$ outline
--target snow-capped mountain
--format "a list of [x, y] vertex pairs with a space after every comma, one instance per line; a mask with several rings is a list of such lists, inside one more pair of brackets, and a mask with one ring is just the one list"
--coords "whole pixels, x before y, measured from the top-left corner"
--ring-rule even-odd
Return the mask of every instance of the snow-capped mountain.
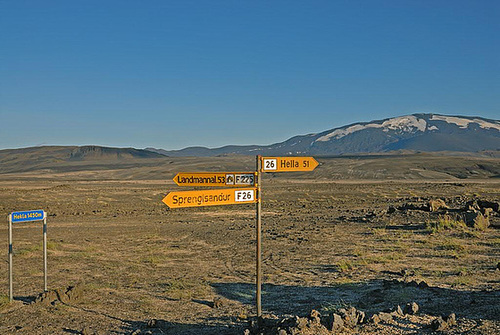
[[359, 153], [376, 153], [397, 150], [411, 150], [431, 152], [442, 151], [476, 152], [486, 150], [500, 150], [500, 121], [487, 119], [479, 117], [457, 116], [450, 116], [435, 114], [414, 114], [381, 120], [357, 123], [319, 133], [293, 137], [283, 142], [267, 146], [229, 146], [213, 149], [195, 147], [174, 151], [148, 148], [147, 150], [155, 151], [170, 156], [209, 156], [233, 154], [254, 155], [258, 154], [267, 155], [333, 155]]

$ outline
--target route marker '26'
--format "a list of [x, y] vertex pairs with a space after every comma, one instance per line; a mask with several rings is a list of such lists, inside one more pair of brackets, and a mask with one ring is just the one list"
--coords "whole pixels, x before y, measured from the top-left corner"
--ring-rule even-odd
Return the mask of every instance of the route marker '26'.
[[261, 172], [284, 172], [307, 171], [312, 171], [319, 165], [317, 161], [312, 157], [261, 157], [262, 161], [262, 168]]

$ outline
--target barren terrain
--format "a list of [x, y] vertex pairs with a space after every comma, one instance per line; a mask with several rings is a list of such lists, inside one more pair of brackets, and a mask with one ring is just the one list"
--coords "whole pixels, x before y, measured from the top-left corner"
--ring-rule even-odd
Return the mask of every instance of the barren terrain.
[[[49, 289], [58, 292], [39, 297], [43, 288], [42, 231], [40, 222], [16, 224], [14, 228], [14, 303], [8, 303], [7, 261], [0, 264], [0, 333], [41, 334], [243, 334], [255, 312], [255, 205], [241, 205], [170, 210], [160, 200], [170, 191], [181, 189], [171, 181], [176, 172], [252, 170], [255, 157], [216, 157], [211, 159], [167, 158], [135, 163], [116, 162], [112, 164], [80, 162], [29, 167], [18, 173], [20, 162], [0, 172], [0, 217], [5, 218], [0, 233], [0, 248], [7, 258], [7, 215], [13, 211], [43, 209], [48, 213]], [[307, 316], [313, 309], [321, 313], [322, 319], [342, 308], [352, 306], [365, 312], [368, 319], [374, 314], [416, 302], [421, 309], [414, 315], [393, 315], [392, 320], [377, 323], [365, 322], [352, 329], [344, 328], [345, 333], [425, 334], [433, 332], [429, 326], [438, 316], [456, 313], [457, 324], [444, 329], [445, 334], [500, 334], [500, 228], [473, 228], [458, 224], [468, 201], [500, 202], [500, 158], [448, 157], [415, 155], [406, 157], [319, 158], [320, 166], [312, 173], [279, 173], [263, 175], [263, 311], [267, 318], [284, 318], [290, 315]], [[425, 209], [429, 200], [442, 199], [448, 208], [431, 212]], [[499, 212], [489, 211], [489, 222], [498, 227], [500, 220]]]

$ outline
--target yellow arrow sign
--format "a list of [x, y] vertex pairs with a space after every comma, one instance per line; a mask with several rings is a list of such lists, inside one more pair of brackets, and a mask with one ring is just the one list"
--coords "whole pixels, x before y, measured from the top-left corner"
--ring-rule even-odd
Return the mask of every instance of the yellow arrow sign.
[[194, 173], [184, 172], [180, 172], [172, 179], [178, 186], [235, 186], [237, 187], [246, 186], [246, 187], [255, 185], [255, 172], [225, 172], [221, 173], [209, 172]]
[[319, 164], [313, 157], [262, 157], [262, 172], [282, 172], [305, 171], [311, 171], [315, 169]]
[[186, 191], [170, 192], [162, 201], [171, 208], [195, 207], [208, 206], [223, 205], [238, 204], [253, 203], [257, 202], [256, 188], [250, 188], [246, 189], [226, 189], [208, 190]]

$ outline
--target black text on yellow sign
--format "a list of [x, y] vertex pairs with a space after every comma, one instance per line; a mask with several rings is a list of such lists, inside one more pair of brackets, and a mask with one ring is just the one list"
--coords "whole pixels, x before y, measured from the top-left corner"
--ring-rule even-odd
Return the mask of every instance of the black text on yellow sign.
[[312, 171], [319, 165], [317, 161], [312, 157], [261, 157], [262, 167], [262, 172], [285, 172], [308, 171]]
[[225, 186], [246, 187], [255, 185], [255, 172], [224, 172], [220, 173], [210, 172], [197, 172], [193, 173], [189, 172], [180, 172], [172, 179], [178, 186]]
[[257, 193], [255, 188], [242, 189], [238, 188], [239, 189], [228, 189], [206, 190], [186, 191], [170, 192], [162, 201], [171, 208], [196, 207], [221, 205], [242, 204], [257, 202]]

